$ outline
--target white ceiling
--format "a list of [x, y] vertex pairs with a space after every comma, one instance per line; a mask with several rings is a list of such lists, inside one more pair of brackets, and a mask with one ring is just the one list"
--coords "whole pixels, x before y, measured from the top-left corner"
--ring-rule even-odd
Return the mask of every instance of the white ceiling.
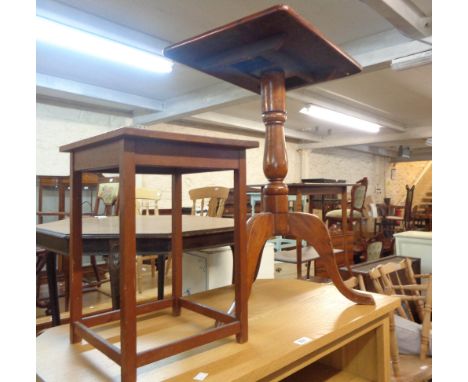
[[[412, 0], [389, 8], [387, 0], [291, 0], [286, 3], [312, 23], [326, 36], [364, 66], [361, 74], [288, 92], [287, 105], [288, 110], [287, 137], [302, 140], [305, 148], [315, 149], [340, 146], [392, 157], [400, 143], [420, 150], [424, 139], [431, 136], [432, 68], [430, 64], [402, 71], [390, 70], [391, 59], [431, 49], [431, 29], [420, 24], [431, 22], [431, 0]], [[38, 102], [68, 103], [128, 114], [134, 117], [134, 122], [147, 124], [182, 119], [233, 128], [261, 132], [259, 98], [254, 94], [178, 64], [170, 75], [153, 74], [38, 43], [36, 61]], [[188, 38], [276, 4], [278, 1], [260, 0], [65, 0], [59, 1], [37, 0], [37, 13], [55, 20], [156, 52], [169, 44]], [[384, 127], [379, 134], [370, 136], [316, 121], [297, 112], [307, 103], [315, 103], [380, 122]], [[424, 151], [430, 155], [430, 147]]]

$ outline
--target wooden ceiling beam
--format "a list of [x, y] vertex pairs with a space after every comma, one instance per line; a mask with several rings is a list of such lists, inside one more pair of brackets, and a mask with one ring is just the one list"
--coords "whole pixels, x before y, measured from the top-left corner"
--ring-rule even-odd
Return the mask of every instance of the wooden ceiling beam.
[[153, 110], [154, 111], [163, 110], [163, 105], [161, 101], [128, 93], [121, 92], [106, 88], [91, 85], [48, 75], [40, 73], [36, 73], [36, 94], [50, 96], [51, 91], [57, 92], [57, 94], [68, 94], [83, 97], [83, 103], [87, 99], [89, 103], [92, 103], [91, 99], [109, 102], [122, 105], [130, 106], [134, 108]]
[[421, 39], [432, 35], [432, 17], [424, 14], [415, 4], [407, 0], [360, 0], [366, 4], [377, 12], [394, 26], [398, 30], [404, 35], [413, 39]]
[[[213, 112], [207, 112], [199, 114], [190, 117], [190, 119], [204, 122], [213, 123], [222, 126], [234, 127], [238, 129], [242, 129], [261, 133], [263, 136], [265, 133], [265, 126], [262, 122], [257, 122], [247, 119], [239, 118], [224, 114]], [[298, 139], [307, 142], [318, 142], [322, 140], [322, 138], [314, 134], [289, 128], [285, 128], [285, 134], [286, 138]]]

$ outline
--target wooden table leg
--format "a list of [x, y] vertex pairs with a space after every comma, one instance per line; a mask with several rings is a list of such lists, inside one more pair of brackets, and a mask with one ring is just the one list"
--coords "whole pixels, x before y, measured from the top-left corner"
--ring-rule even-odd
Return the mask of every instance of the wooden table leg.
[[159, 254], [157, 257], [158, 280], [158, 287], [157, 296], [158, 300], [162, 300], [164, 297], [164, 290], [165, 270], [165, 264], [166, 256], [163, 254]]
[[120, 213], [119, 217], [120, 237], [119, 259], [120, 269], [120, 335], [121, 345], [120, 349], [121, 373], [121, 381], [130, 382], [135, 382], [137, 378], [137, 334], [136, 311], [136, 255], [135, 182], [135, 169], [134, 142], [123, 142], [119, 166], [119, 205]]
[[58, 297], [58, 293], [56, 273], [56, 254], [53, 252], [47, 251], [47, 257], [46, 264], [48, 287], [49, 295], [50, 307], [52, 318], [52, 325], [56, 326], [60, 325], [60, 314]]
[[75, 323], [80, 322], [82, 318], [83, 311], [82, 286], [83, 276], [82, 257], [83, 253], [82, 232], [82, 172], [74, 170], [75, 162], [75, 155], [72, 153], [70, 163], [71, 204], [70, 211], [70, 258], [69, 256], [70, 280], [70, 343], [77, 343], [82, 340], [75, 330]]
[[343, 232], [346, 232], [348, 228], [347, 225], [347, 189], [345, 185], [342, 192], [341, 209], [342, 207], [342, 228]]
[[[302, 277], [302, 239], [298, 239], [297, 241], [296, 239], [296, 263], [297, 279], [301, 279]], [[296, 194], [296, 212], [301, 212], [302, 210], [302, 193], [298, 190]]]
[[[42, 212], [43, 204], [43, 185], [42, 187], [41, 182], [39, 179], [38, 196], [38, 211], [41, 212]], [[38, 217], [38, 224], [42, 224], [43, 222], [43, 217], [44, 216], [40, 215]]]
[[111, 249], [108, 256], [108, 263], [110, 283], [111, 291], [112, 309], [115, 310], [120, 309], [120, 276], [119, 253]]
[[235, 258], [235, 249], [234, 244], [232, 244], [230, 245], [232, 256], [232, 284], [235, 284], [236, 265]]
[[36, 307], [41, 308], [46, 308], [50, 307], [48, 302], [45, 303], [40, 301], [40, 287], [41, 285], [40, 274], [43, 268], [46, 267], [47, 259], [47, 251], [44, 250], [39, 252], [40, 251], [36, 250]]
[[[65, 186], [61, 181], [59, 184], [58, 207], [58, 211], [61, 212], [65, 212]], [[59, 217], [58, 217], [60, 220], [65, 218], [65, 215], [59, 215]]]
[[70, 297], [70, 279], [69, 270], [70, 272], [69, 263], [69, 256], [64, 256], [62, 257], [63, 261], [63, 265], [64, 285], [64, 291], [65, 297], [64, 295], [65, 302], [65, 306], [64, 310], [67, 312], [69, 311]]
[[236, 339], [238, 343], [245, 343], [248, 339], [248, 298], [249, 296], [247, 284], [247, 272], [248, 268], [247, 263], [247, 234], [245, 222], [247, 213], [246, 208], [246, 162], [245, 151], [239, 159], [239, 168], [234, 171], [234, 222], [235, 226], [234, 237], [234, 261], [233, 265], [236, 270], [234, 277], [235, 281], [235, 303], [236, 301], [235, 312], [236, 317], [240, 322], [240, 332], [236, 334]]
[[180, 305], [180, 299], [182, 296], [182, 256], [183, 250], [182, 227], [182, 176], [180, 173], [172, 174], [172, 236], [171, 240], [172, 268], [172, 277], [173, 315], [177, 316], [180, 315], [181, 306]]
[[323, 194], [321, 195], [322, 211], [322, 221], [324, 221], [326, 214], [325, 197], [325, 195]]

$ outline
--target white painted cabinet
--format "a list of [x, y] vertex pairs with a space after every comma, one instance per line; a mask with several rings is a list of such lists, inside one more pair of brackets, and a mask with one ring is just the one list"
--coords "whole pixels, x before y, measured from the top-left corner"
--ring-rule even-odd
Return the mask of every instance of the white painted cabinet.
[[407, 231], [395, 234], [394, 235], [395, 239], [396, 255], [401, 256], [416, 257], [421, 259], [421, 273], [432, 273], [432, 232], [414, 231]]
[[[232, 284], [232, 252], [229, 246], [223, 247], [211, 248], [198, 251], [191, 251], [183, 254], [183, 295], [188, 295]], [[258, 276], [259, 279], [274, 279], [274, 253], [272, 244], [266, 243], [264, 250]]]

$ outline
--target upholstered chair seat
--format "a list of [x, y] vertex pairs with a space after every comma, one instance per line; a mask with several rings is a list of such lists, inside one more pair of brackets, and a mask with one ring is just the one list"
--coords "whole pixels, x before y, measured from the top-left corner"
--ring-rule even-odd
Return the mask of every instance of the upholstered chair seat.
[[385, 219], [390, 220], [398, 221], [402, 221], [404, 220], [403, 216], [386, 216]]
[[[335, 218], [340, 219], [342, 215], [342, 210], [340, 209], [338, 209], [336, 210], [329, 211], [326, 215], [326, 218]], [[362, 215], [360, 211], [353, 210], [353, 218], [361, 218]], [[347, 215], [348, 217], [351, 216], [351, 210], [349, 209], [347, 209]]]
[[[368, 185], [368, 180], [365, 176], [364, 178], [360, 180], [354, 184], [351, 190], [351, 202], [346, 210], [348, 223], [352, 228], [355, 221], [359, 224], [359, 228], [360, 236], [362, 236], [362, 228], [364, 216], [363, 212], [365, 199]], [[342, 209], [338, 209], [330, 211], [325, 215], [325, 219], [327, 226], [341, 222], [343, 214]]]

